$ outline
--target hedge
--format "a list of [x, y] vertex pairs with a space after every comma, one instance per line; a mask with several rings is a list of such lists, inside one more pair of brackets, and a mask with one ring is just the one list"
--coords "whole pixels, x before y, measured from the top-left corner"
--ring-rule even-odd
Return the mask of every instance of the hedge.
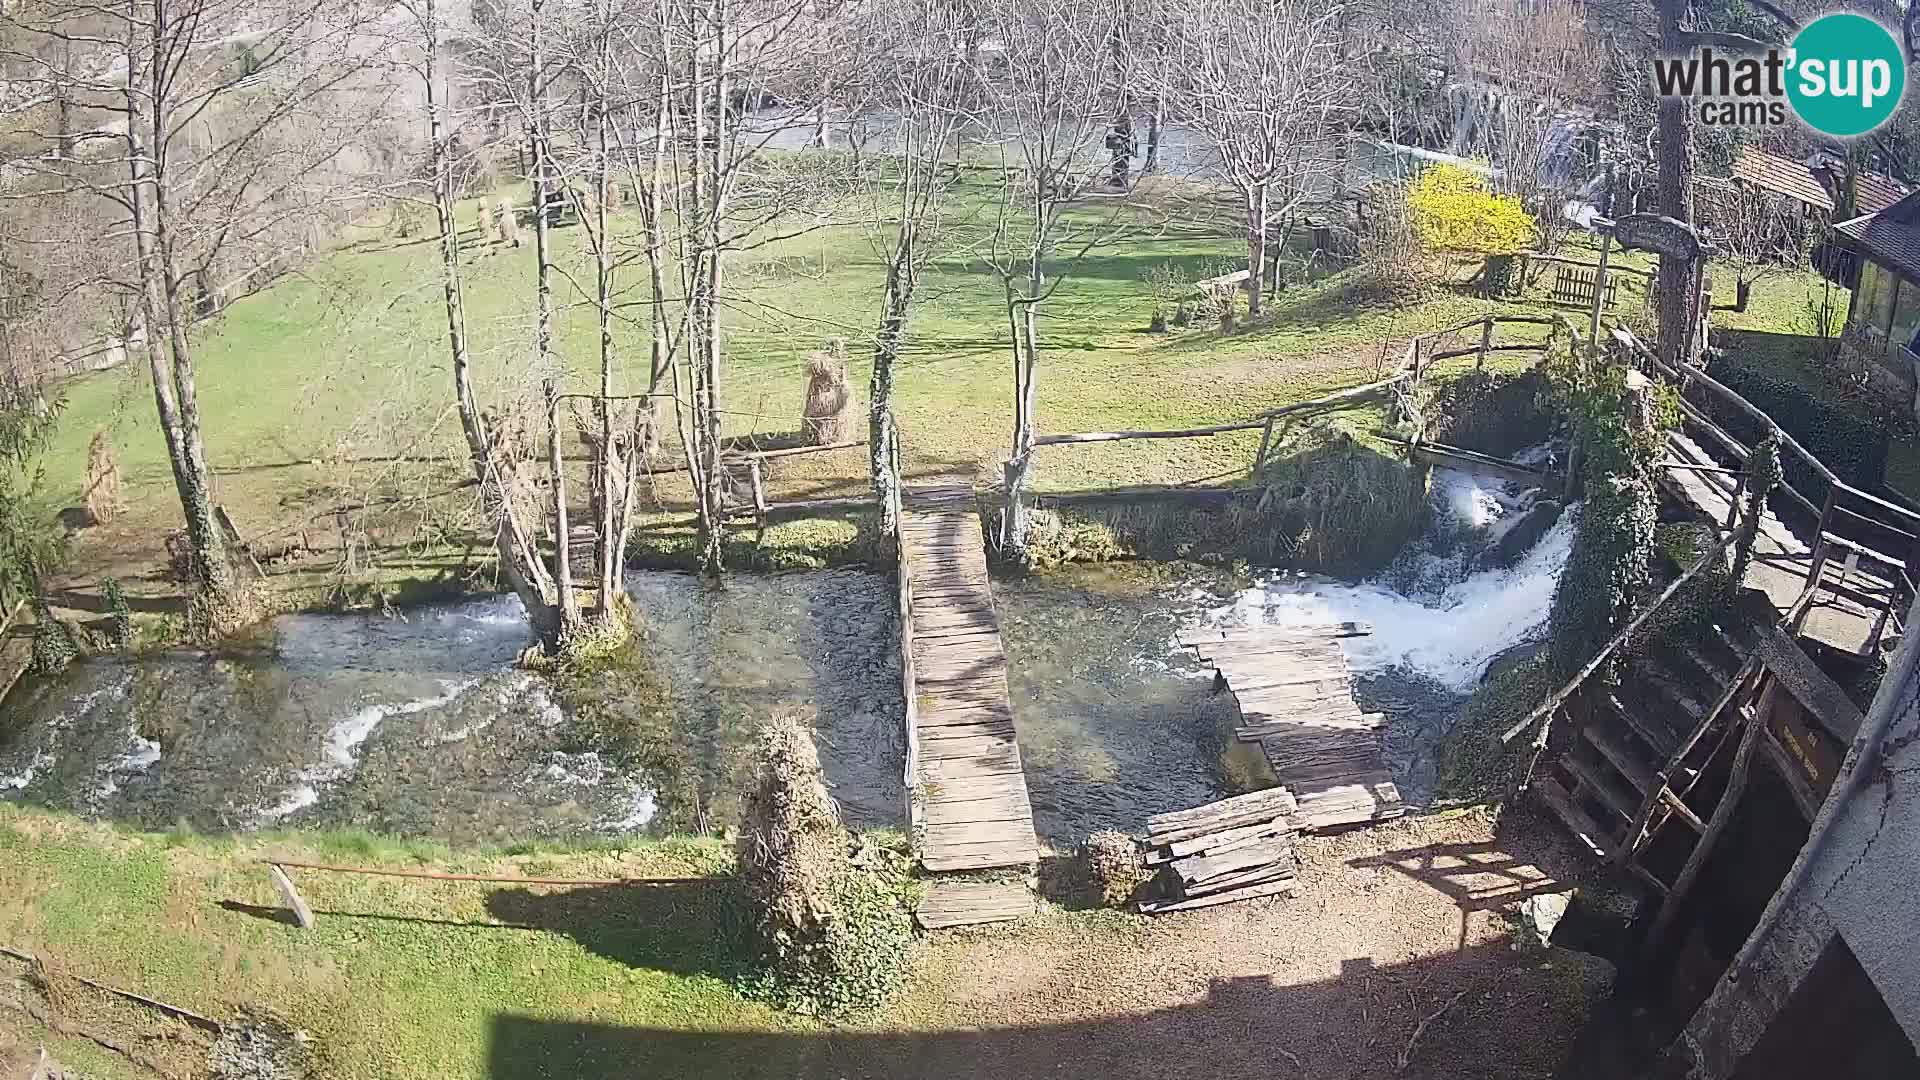
[[[1752, 370], [1721, 354], [1710, 358], [1707, 373], [1771, 417], [1784, 430], [1848, 484], [1867, 492], [1878, 492], [1883, 487], [1890, 442], [1884, 428], [1854, 414], [1846, 405], [1824, 400], [1802, 386]], [[1766, 433], [1762, 424], [1712, 394], [1705, 399], [1710, 417], [1747, 445], [1755, 445]], [[1817, 504], [1827, 492], [1825, 482], [1797, 455], [1785, 454], [1781, 456], [1785, 482]]]

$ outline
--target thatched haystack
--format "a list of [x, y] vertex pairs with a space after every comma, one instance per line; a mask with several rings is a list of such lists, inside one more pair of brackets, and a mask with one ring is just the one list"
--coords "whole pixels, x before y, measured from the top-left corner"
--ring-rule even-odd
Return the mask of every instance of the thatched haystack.
[[831, 445], [849, 440], [853, 427], [853, 399], [845, 356], [844, 339], [834, 339], [826, 350], [810, 354], [806, 368], [807, 380], [802, 420], [803, 431], [811, 445]]
[[740, 877], [764, 941], [776, 955], [814, 940], [832, 914], [831, 885], [847, 861], [848, 837], [839, 822], [836, 807], [826, 789], [816, 751], [801, 713], [785, 710], [769, 720], [759, 739], [760, 772], [755, 786], [746, 797], [737, 848]]
[[106, 429], [102, 428], [96, 430], [90, 442], [86, 464], [85, 506], [94, 523], [105, 524], [111, 521], [122, 507], [121, 486], [121, 472], [114, 447]]
[[904, 977], [913, 933], [904, 895], [909, 886], [903, 865], [884, 856], [855, 858], [825, 785], [803, 711], [786, 711], [770, 719], [759, 744], [760, 776], [745, 802], [737, 851], [740, 885], [759, 958], [758, 968], [743, 980], [743, 990], [792, 1010], [815, 1015], [847, 1017], [881, 1004]]

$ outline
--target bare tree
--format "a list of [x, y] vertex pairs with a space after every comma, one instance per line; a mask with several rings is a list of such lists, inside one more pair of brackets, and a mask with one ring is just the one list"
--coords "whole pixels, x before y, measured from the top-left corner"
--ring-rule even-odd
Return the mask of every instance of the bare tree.
[[1745, 311], [1754, 283], [1773, 271], [1803, 267], [1807, 262], [1813, 238], [1826, 226], [1826, 216], [1806, 213], [1799, 202], [1755, 186], [1704, 176], [1696, 181], [1695, 206], [1718, 258], [1732, 264], [1735, 274], [1734, 310]]
[[1241, 194], [1246, 218], [1249, 313], [1261, 314], [1268, 243], [1283, 242], [1294, 217], [1307, 200], [1326, 196], [1333, 172], [1335, 120], [1353, 105], [1352, 66], [1343, 57], [1344, 6], [1297, 0], [1179, 0], [1169, 9], [1171, 58], [1156, 72], [1166, 79], [1175, 116], [1206, 137], [1224, 177]]
[[156, 407], [191, 550], [191, 586], [216, 632], [252, 616], [215, 519], [198, 396], [192, 322], [209, 308], [209, 283], [236, 271], [244, 288], [286, 268], [291, 237], [308, 233], [306, 221], [336, 200], [334, 182], [351, 169], [350, 152], [382, 114], [378, 81], [365, 78], [377, 59], [366, 31], [377, 13], [359, 0], [134, 0], [111, 6], [58, 1], [10, 8], [2, 16], [10, 45], [0, 57], [53, 102], [54, 130], [37, 127], [39, 113], [23, 112], [14, 134], [35, 150], [8, 163], [40, 181], [22, 197], [92, 195], [104, 206], [97, 242], [130, 246], [124, 265], [98, 284], [126, 298], [137, 320], [153, 381]]
[[1589, 103], [1596, 100], [1599, 82], [1584, 8], [1564, 0], [1519, 7], [1496, 0], [1460, 0], [1450, 9], [1457, 105], [1450, 150], [1491, 160], [1500, 190], [1519, 196], [1539, 227], [1538, 248], [1556, 250], [1572, 225], [1561, 212], [1562, 193], [1583, 180], [1572, 172], [1581, 163], [1577, 143], [1589, 121]]
[[558, 644], [563, 632], [557, 585], [540, 556], [536, 534], [519, 491], [522, 481], [515, 453], [501, 424], [491, 422], [475, 391], [466, 321], [459, 234], [455, 211], [453, 131], [447, 115], [444, 61], [445, 16], [434, 0], [422, 0], [406, 7], [419, 48], [418, 72], [423, 83], [428, 126], [432, 200], [438, 225], [441, 269], [454, 398], [475, 478], [480, 487], [482, 508], [493, 534], [501, 572], [525, 607], [532, 629], [545, 644]]
[[924, 268], [938, 250], [942, 235], [940, 213], [955, 177], [944, 161], [958, 136], [976, 70], [966, 57], [971, 22], [962, 6], [949, 0], [903, 0], [881, 9], [865, 36], [869, 41], [891, 43], [879, 72], [882, 84], [872, 97], [896, 125], [891, 154], [867, 171], [869, 193], [876, 203], [876, 219], [891, 230], [881, 311], [874, 342], [869, 392], [869, 451], [872, 484], [880, 507], [882, 535], [896, 535], [894, 482], [898, 475], [893, 405], [895, 376], [909, 315]]
[[1025, 559], [1030, 525], [1024, 496], [1032, 478], [1038, 367], [1041, 357], [1040, 310], [1085, 253], [1126, 223], [1124, 193], [1078, 205], [1104, 188], [1109, 165], [1101, 152], [1111, 119], [1116, 11], [1102, 0], [985, 0], [979, 11], [988, 36], [1004, 45], [980, 79], [982, 107], [978, 122], [1001, 158], [1001, 192], [984, 259], [1001, 283], [1010, 334], [1014, 407], [1012, 445], [1004, 470], [1005, 515], [1001, 546], [1011, 559]]

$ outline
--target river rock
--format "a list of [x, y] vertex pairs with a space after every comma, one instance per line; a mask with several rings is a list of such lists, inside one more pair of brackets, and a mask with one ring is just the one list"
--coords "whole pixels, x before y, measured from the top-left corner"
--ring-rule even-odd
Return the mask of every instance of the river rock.
[[1564, 508], [1560, 502], [1550, 499], [1542, 499], [1532, 505], [1500, 537], [1494, 544], [1480, 554], [1477, 561], [1482, 568], [1511, 567], [1540, 540], [1543, 535], [1556, 524]]

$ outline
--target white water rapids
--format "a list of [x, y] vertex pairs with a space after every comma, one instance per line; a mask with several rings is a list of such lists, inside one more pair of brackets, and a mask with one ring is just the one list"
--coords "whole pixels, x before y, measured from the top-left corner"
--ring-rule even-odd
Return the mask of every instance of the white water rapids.
[[1476, 568], [1474, 556], [1497, 542], [1538, 499], [1538, 489], [1518, 490], [1510, 482], [1454, 469], [1435, 469], [1433, 476], [1434, 527], [1380, 574], [1359, 584], [1279, 572], [1205, 616], [1206, 625], [1308, 625], [1355, 620], [1372, 624], [1372, 634], [1343, 640], [1349, 660], [1357, 673], [1403, 668], [1460, 693], [1470, 692], [1486, 674], [1490, 663], [1505, 651], [1543, 637], [1554, 588], [1571, 549], [1578, 507], [1568, 510], [1511, 568]]

